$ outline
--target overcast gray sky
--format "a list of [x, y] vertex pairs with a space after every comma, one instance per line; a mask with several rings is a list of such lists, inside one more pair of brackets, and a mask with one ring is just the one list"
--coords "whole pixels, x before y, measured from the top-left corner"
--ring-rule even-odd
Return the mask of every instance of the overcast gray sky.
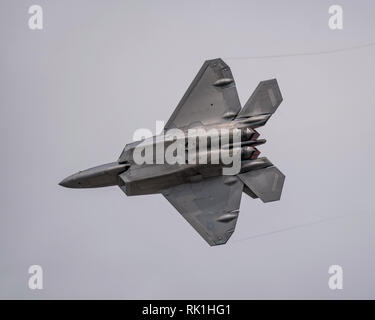
[[[0, 2], [0, 120], [1, 140], [0, 284], [0, 298], [121, 298], [186, 298], [227, 298], [232, 299], [273, 298], [375, 298], [374, 218], [375, 105], [374, 98], [375, 50], [373, 46], [327, 54], [258, 59], [234, 59], [240, 57], [279, 55], [334, 50], [375, 42], [374, 1], [368, 1], [128, 1], [4, 1]], [[167, 120], [204, 61], [219, 56], [231, 67], [242, 104], [246, 101], [259, 81], [276, 77], [285, 101], [260, 133], [268, 142], [259, 149], [287, 176], [281, 201], [267, 204], [243, 195], [236, 232], [225, 246], [210, 247], [161, 195], [128, 197], [117, 187], [89, 190], [70, 190], [57, 185], [61, 179], [81, 169], [116, 160], [135, 130], [142, 127], [154, 129], [155, 120]], [[341, 4], [344, 11], [344, 30], [330, 30], [328, 26], [328, 7], [333, 4]], [[332, 291], [328, 287], [328, 267], [335, 263], [344, 268], [344, 289]], [[39, 32], [28, 29], [28, 7], [33, 4], [43, 6], [44, 28]], [[44, 290], [28, 289], [28, 267], [35, 264], [42, 265], [44, 273]]]

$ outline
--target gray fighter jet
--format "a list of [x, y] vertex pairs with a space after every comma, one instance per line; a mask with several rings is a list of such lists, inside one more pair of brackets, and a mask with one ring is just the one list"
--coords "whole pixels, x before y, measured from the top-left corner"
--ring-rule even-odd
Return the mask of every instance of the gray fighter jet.
[[[126, 145], [118, 161], [78, 172], [61, 181], [59, 185], [70, 188], [92, 188], [118, 185], [128, 196], [161, 193], [175, 208], [211, 246], [226, 243], [234, 231], [238, 217], [241, 198], [243, 192], [253, 198], [259, 198], [264, 202], [276, 201], [280, 199], [285, 177], [266, 157], [259, 157], [259, 152], [255, 146], [264, 143], [265, 139], [258, 139], [259, 135], [255, 129], [264, 125], [282, 102], [282, 97], [276, 79], [267, 80], [260, 83], [242, 109], [230, 68], [220, 58], [205, 62], [165, 126], [163, 134], [170, 129], [177, 128], [185, 131], [191, 127], [240, 129], [241, 135], [240, 146], [228, 146], [241, 148], [241, 162], [240, 171], [235, 175], [223, 175], [223, 164], [180, 164], [138, 164], [134, 161], [133, 154], [136, 147], [141, 144], [141, 140]], [[155, 146], [158, 137], [154, 137], [148, 140]]]

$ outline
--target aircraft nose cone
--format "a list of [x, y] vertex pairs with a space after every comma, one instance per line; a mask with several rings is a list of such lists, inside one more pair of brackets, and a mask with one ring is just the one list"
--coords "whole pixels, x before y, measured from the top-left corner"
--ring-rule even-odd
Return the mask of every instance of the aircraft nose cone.
[[62, 180], [59, 184], [61, 186], [69, 188], [75, 187], [74, 186], [73, 176], [70, 176]]
[[117, 179], [118, 175], [125, 171], [129, 168], [129, 164], [125, 163], [121, 164], [117, 162], [113, 162], [78, 172], [69, 176], [61, 181], [58, 185], [69, 188], [93, 188], [117, 185]]

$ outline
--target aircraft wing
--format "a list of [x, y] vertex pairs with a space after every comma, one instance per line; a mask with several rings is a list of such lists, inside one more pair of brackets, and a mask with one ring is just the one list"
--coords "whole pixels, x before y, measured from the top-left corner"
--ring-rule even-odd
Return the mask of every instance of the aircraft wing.
[[219, 176], [210, 178], [196, 182], [188, 183], [176, 186], [163, 191], [162, 193], [166, 198], [194, 228], [211, 246], [225, 244], [234, 231], [238, 216], [243, 186], [242, 181], [235, 176]]
[[234, 80], [230, 68], [220, 59], [213, 59], [205, 62], [183, 97], [165, 126], [165, 130], [176, 128], [186, 128], [195, 125], [204, 125], [220, 123], [232, 120], [237, 115], [241, 108]]

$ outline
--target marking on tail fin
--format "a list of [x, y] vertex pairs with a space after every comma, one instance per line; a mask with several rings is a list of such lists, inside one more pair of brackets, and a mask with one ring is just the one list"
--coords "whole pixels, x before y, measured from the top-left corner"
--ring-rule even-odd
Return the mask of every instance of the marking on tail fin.
[[275, 173], [274, 176], [274, 180], [272, 188], [273, 193], [276, 189], [277, 185], [277, 184], [279, 177], [279, 175]]
[[274, 94], [273, 90], [271, 88], [267, 90], [269, 91], [268, 92], [271, 102], [271, 103], [274, 108], [277, 104], [277, 101]]

